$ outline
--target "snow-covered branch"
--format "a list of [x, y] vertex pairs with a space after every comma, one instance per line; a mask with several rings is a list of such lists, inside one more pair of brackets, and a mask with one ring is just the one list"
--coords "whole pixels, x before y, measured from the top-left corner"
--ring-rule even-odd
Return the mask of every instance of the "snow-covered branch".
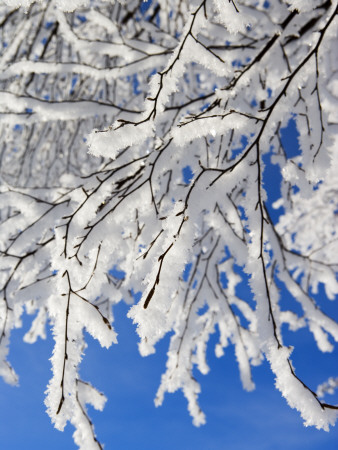
[[[142, 294], [127, 314], [137, 325], [142, 355], [153, 353], [158, 340], [171, 333], [167, 365], [154, 403], [161, 404], [166, 392], [183, 391], [196, 426], [206, 421], [197, 401], [200, 387], [193, 374], [196, 367], [203, 375], [209, 371], [206, 354], [210, 334], [219, 333], [215, 353], [220, 358], [229, 344], [233, 344], [244, 389], [254, 389], [251, 367], [267, 359], [275, 376], [276, 385], [291, 407], [298, 409], [306, 424], [327, 430], [337, 419], [338, 407], [325, 402], [297, 375], [292, 360], [292, 349], [283, 342], [285, 325], [292, 331], [308, 326], [320, 351], [331, 352], [338, 339], [338, 324], [315, 298], [321, 284], [330, 300], [337, 299], [337, 130], [337, 1], [279, 1], [161, 0], [157, 2], [97, 2], [91, 9], [83, 3], [54, 1], [24, 4], [27, 12], [8, 0], [10, 7], [1, 6], [0, 25], [4, 46], [0, 62], [1, 137], [0, 246], [1, 255], [0, 290], [0, 372], [6, 381], [14, 383], [18, 380], [7, 360], [10, 330], [18, 326], [24, 309], [38, 313], [25, 339], [30, 343], [45, 335], [46, 321], [52, 322], [55, 347], [52, 358], [53, 376], [48, 387], [47, 408], [53, 423], [61, 430], [69, 420], [76, 428], [74, 439], [81, 448], [101, 448], [86, 410], [87, 402], [102, 410], [105, 398], [79, 376], [80, 364], [86, 344], [82, 330], [86, 330], [106, 348], [116, 341], [111, 308], [122, 298], [132, 304], [136, 293]], [[292, 125], [299, 135], [292, 148], [285, 142], [284, 133]], [[267, 183], [266, 173], [273, 164], [280, 174], [274, 186]], [[239, 294], [237, 287], [248, 278], [253, 298]], [[284, 292], [291, 294], [292, 300], [287, 306], [281, 301]], [[113, 277], [116, 266], [124, 277]], [[301, 306], [301, 313], [295, 313], [294, 304]], [[319, 393], [330, 390], [324, 384]]]

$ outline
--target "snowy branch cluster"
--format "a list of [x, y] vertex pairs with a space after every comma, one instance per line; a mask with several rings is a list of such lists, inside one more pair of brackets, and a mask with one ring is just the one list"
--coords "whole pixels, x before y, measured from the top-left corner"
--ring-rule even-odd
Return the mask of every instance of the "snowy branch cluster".
[[[52, 360], [53, 376], [49, 384], [46, 405], [53, 424], [61, 431], [69, 420], [75, 427], [74, 440], [82, 448], [101, 448], [86, 410], [86, 403], [102, 410], [106, 398], [80, 376], [80, 364], [85, 348], [84, 329], [106, 347], [116, 342], [112, 307], [122, 299], [133, 305], [128, 315], [137, 325], [141, 355], [152, 354], [158, 341], [171, 332], [167, 364], [155, 402], [161, 404], [166, 393], [182, 389], [195, 425], [206, 422], [198, 403], [199, 385], [192, 374], [195, 369], [207, 374], [206, 351], [210, 335], [218, 329], [219, 341], [214, 350], [219, 358], [230, 343], [234, 346], [244, 389], [254, 389], [250, 368], [267, 358], [276, 379], [276, 385], [291, 407], [298, 409], [306, 425], [327, 429], [337, 419], [337, 407], [321, 400], [297, 375], [291, 360], [292, 349], [284, 344], [282, 329], [309, 328], [319, 349], [328, 353], [338, 339], [338, 324], [321, 310], [314, 297], [322, 284], [329, 300], [337, 298], [338, 118], [337, 1], [309, 0], [173, 0], [113, 2], [62, 0], [38, 2], [8, 0], [0, 3], [1, 56], [0, 63], [0, 254], [0, 372], [7, 383], [17, 383], [17, 376], [7, 359], [11, 329], [20, 326], [23, 311], [36, 315], [24, 340], [31, 343], [46, 336], [46, 323], [51, 322], [55, 344]], [[299, 135], [292, 152], [283, 139], [283, 129], [294, 122]], [[301, 315], [281, 303], [281, 291], [288, 291], [301, 307]], [[276, 166], [280, 175], [273, 187], [264, 182], [267, 166]], [[237, 286], [248, 278], [253, 297], [239, 296]], [[273, 204], [271, 191], [279, 193]]]

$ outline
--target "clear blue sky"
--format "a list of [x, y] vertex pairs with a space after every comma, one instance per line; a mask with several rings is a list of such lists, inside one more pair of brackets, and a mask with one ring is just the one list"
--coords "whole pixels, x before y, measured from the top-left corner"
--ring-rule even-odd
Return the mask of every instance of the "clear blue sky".
[[[186, 408], [186, 401], [181, 393], [167, 395], [163, 407], [155, 408], [153, 400], [164, 367], [168, 338], [158, 346], [158, 354], [145, 358], [138, 355], [134, 328], [130, 320], [124, 318], [128, 306], [121, 304], [116, 311], [116, 327], [119, 333], [119, 344], [108, 350], [101, 349], [97, 343], [90, 339], [86, 357], [83, 362], [81, 374], [85, 380], [90, 380], [107, 395], [108, 401], [103, 412], [90, 411], [98, 436], [108, 450], [112, 449], [155, 450], [159, 449], [198, 450], [240, 450], [244, 449], [271, 450], [299, 449], [314, 450], [338, 450], [338, 426], [329, 433], [304, 427], [298, 413], [290, 409], [273, 385], [273, 378], [266, 363], [254, 370], [254, 377], [257, 386], [255, 392], [247, 393], [242, 390], [239, 380], [237, 367], [232, 349], [228, 349], [224, 357], [220, 359], [214, 357], [212, 348], [217, 340], [216, 334], [212, 339], [208, 359], [212, 370], [207, 376], [195, 375], [202, 383], [201, 405], [207, 415], [207, 424], [199, 429], [193, 426]], [[53, 429], [43, 406], [44, 391], [51, 373], [49, 359], [53, 343], [51, 338], [33, 345], [25, 344], [19, 341], [28, 327], [31, 317], [25, 316], [23, 329], [14, 332], [11, 360], [20, 376], [20, 387], [11, 387], [0, 382], [0, 448], [6, 450], [75, 449], [71, 436], [73, 430], [69, 425], [63, 433]], [[338, 353], [324, 356], [315, 350], [309, 333], [305, 330], [296, 333], [298, 345], [293, 357], [298, 373], [314, 388], [328, 373], [337, 374], [338, 364]], [[291, 332], [288, 336], [290, 344], [295, 335]], [[337, 307], [331, 303], [332, 312]]]

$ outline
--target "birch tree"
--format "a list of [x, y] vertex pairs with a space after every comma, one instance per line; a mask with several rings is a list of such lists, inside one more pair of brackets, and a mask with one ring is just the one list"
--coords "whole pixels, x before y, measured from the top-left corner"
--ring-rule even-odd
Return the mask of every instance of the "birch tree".
[[[292, 348], [284, 343], [283, 330], [309, 329], [319, 350], [331, 353], [338, 338], [338, 325], [314, 298], [322, 284], [329, 302], [337, 298], [338, 124], [337, 0], [310, 0], [206, 0], [110, 1], [52, 0], [33, 3], [29, 0], [6, 0], [0, 4], [1, 53], [0, 72], [1, 181], [0, 194], [0, 373], [5, 381], [16, 385], [18, 378], [8, 359], [11, 330], [20, 326], [23, 312], [36, 315], [24, 339], [28, 344], [46, 336], [47, 323], [52, 325], [55, 346], [51, 360], [53, 376], [49, 383], [45, 406], [53, 424], [61, 431], [69, 420], [75, 428], [74, 441], [82, 449], [102, 449], [86, 409], [87, 403], [103, 410], [106, 397], [79, 374], [85, 347], [84, 329], [106, 348], [118, 342], [113, 326], [113, 306], [122, 299], [131, 305], [128, 316], [137, 326], [141, 355], [150, 355], [164, 335], [171, 333], [167, 363], [154, 403], [161, 406], [165, 393], [183, 390], [194, 425], [202, 425], [206, 419], [198, 404], [199, 385], [192, 373], [197, 368], [203, 375], [209, 371], [206, 355], [210, 335], [218, 331], [219, 341], [214, 350], [220, 358], [227, 346], [233, 345], [244, 390], [255, 389], [250, 368], [268, 359], [279, 390], [290, 406], [297, 409], [305, 424], [326, 430], [335, 423], [338, 408], [321, 398], [338, 384], [331, 373], [317, 391], [299, 378], [292, 362]], [[294, 123], [299, 136], [292, 152], [283, 140], [283, 129]], [[267, 164], [277, 166], [281, 180], [276, 187], [264, 182]], [[254, 301], [238, 294], [237, 286], [248, 278]], [[288, 292], [303, 311], [296, 314], [292, 305], [281, 305], [282, 292]], [[278, 191], [279, 199], [272, 202], [272, 190]]]

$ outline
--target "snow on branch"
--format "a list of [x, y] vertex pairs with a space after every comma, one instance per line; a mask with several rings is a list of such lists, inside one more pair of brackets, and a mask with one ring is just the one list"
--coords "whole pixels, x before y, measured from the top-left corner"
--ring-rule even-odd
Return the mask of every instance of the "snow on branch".
[[[338, 323], [325, 313], [325, 302], [338, 299], [337, 270], [337, 141], [337, 1], [280, 1], [161, 0], [157, 2], [94, 2], [93, 9], [85, 2], [35, 2], [8, 2], [0, 5], [3, 46], [0, 62], [0, 163], [0, 373], [7, 382], [17, 383], [17, 376], [7, 360], [11, 330], [19, 325], [24, 310], [36, 316], [24, 338], [27, 343], [46, 336], [46, 322], [52, 323], [55, 345], [52, 360], [53, 377], [48, 385], [46, 403], [52, 422], [61, 431], [69, 420], [75, 427], [74, 440], [80, 448], [101, 448], [86, 409], [88, 402], [101, 411], [106, 398], [80, 377], [80, 364], [86, 347], [84, 329], [105, 347], [118, 342], [113, 327], [113, 306], [122, 299], [131, 305], [137, 292], [142, 296], [127, 314], [137, 326], [140, 353], [152, 354], [158, 341], [171, 332], [167, 363], [154, 404], [161, 405], [166, 392], [183, 391], [195, 426], [206, 421], [197, 401], [201, 388], [194, 375], [197, 368], [202, 374], [208, 373], [207, 350], [210, 336], [217, 331], [219, 339], [214, 352], [221, 358], [226, 347], [233, 344], [243, 387], [247, 390], [255, 389], [251, 369], [266, 357], [275, 376], [276, 385], [290, 406], [297, 409], [306, 424], [327, 430], [337, 419], [338, 406], [321, 401], [321, 394], [332, 389], [333, 380], [316, 390], [299, 377], [292, 361], [292, 348], [284, 343], [284, 329], [308, 328], [321, 352], [332, 352], [338, 339]], [[267, 175], [272, 166], [279, 172], [274, 185], [267, 182]], [[291, 146], [284, 136], [292, 127], [297, 130]], [[239, 294], [238, 285], [248, 282], [248, 295]], [[322, 285], [327, 298], [317, 300]], [[287, 291], [291, 298], [289, 303], [282, 299]], [[116, 266], [123, 276], [114, 276]]]

